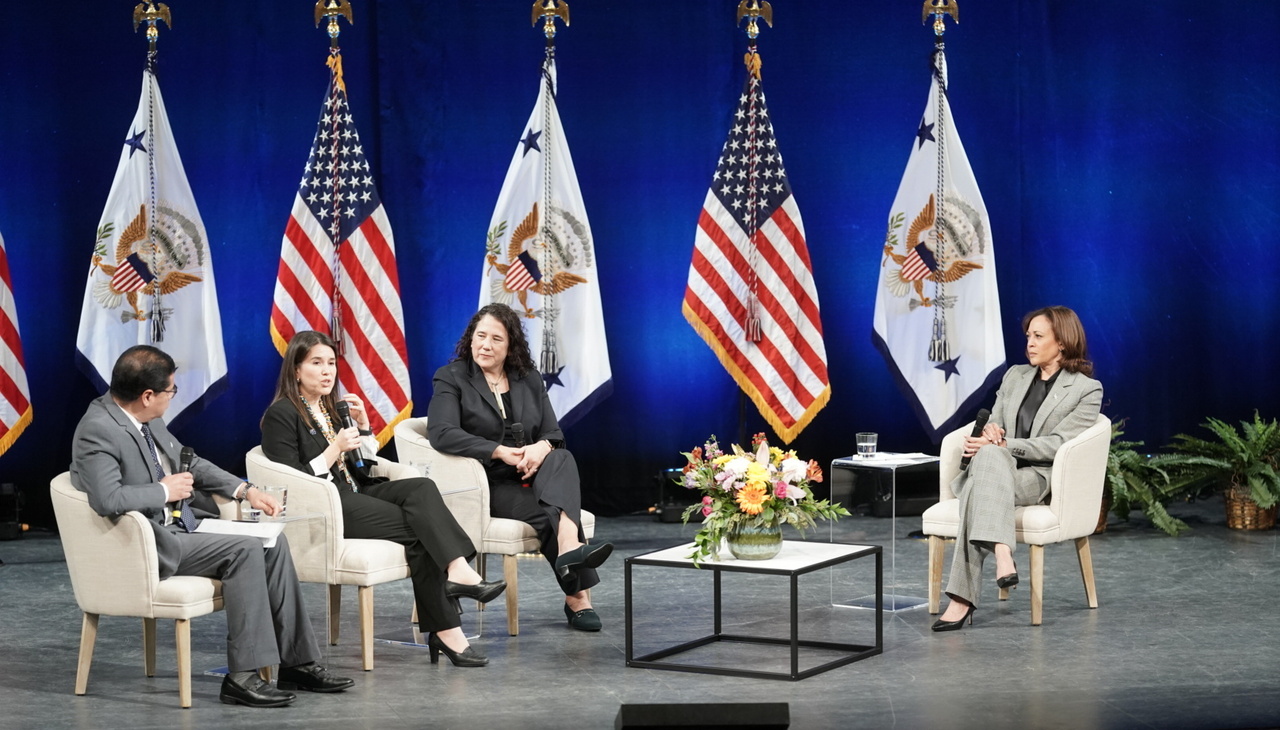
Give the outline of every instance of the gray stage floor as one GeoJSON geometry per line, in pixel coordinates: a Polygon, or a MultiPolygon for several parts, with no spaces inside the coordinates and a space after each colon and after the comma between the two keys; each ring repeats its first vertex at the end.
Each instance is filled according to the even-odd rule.
{"type": "MultiPolygon", "coordinates": [[[[360,672],[354,589],[344,599],[341,642],[328,650],[331,668],[357,678],[356,688],[340,695],[303,694],[289,709],[263,710],[224,706],[217,700],[219,678],[196,674],[192,709],[178,709],[172,624],[160,628],[157,677],[142,676],[140,620],[103,617],[87,696],[72,695],[80,622],[56,536],[34,534],[0,546],[0,728],[168,728],[177,727],[376,728],[609,728],[623,703],[789,702],[793,728],[1219,728],[1280,726],[1280,622],[1275,618],[1280,589],[1279,533],[1245,533],[1225,529],[1221,501],[1175,507],[1195,528],[1182,538],[1167,538],[1140,520],[1116,524],[1092,541],[1100,608],[1088,610],[1071,546],[1047,549],[1043,626],[1032,628],[1026,584],[1000,605],[992,579],[971,628],[934,636],[925,608],[885,615],[883,654],[798,682],[738,678],[626,667],[622,558],[687,541],[695,528],[640,517],[600,519],[596,535],[618,547],[593,597],[606,626],[600,635],[568,630],[549,569],[541,559],[521,560],[521,634],[507,637],[502,600],[480,615],[469,606],[464,626],[483,634],[477,642],[491,658],[491,666],[472,670],[429,664],[426,649],[377,644],[375,671],[360,672]]],[[[694,638],[708,632],[711,578],[702,572],[637,568],[636,642],[643,651],[694,638]]],[[[871,612],[829,605],[870,591],[871,571],[857,564],[801,578],[803,634],[857,642],[871,637],[871,612]]],[[[739,631],[786,636],[786,580],[738,575],[725,578],[725,621],[739,631]]],[[[926,544],[907,535],[920,527],[918,518],[898,518],[895,543],[898,593],[925,595],[926,544]]],[[[403,581],[376,588],[376,630],[404,633],[410,608],[410,584],[403,581]]],[[[225,620],[221,613],[192,622],[196,670],[224,665],[225,620]]],[[[835,526],[836,541],[884,545],[887,584],[891,520],[853,516],[835,526]]],[[[752,645],[703,659],[777,667],[779,658],[752,645]]],[[[306,587],[318,630],[323,619],[322,587],[306,587]]],[[[829,539],[825,525],[808,539],[829,539]]],[[[1025,578],[1027,552],[1019,548],[1025,578]]]]}

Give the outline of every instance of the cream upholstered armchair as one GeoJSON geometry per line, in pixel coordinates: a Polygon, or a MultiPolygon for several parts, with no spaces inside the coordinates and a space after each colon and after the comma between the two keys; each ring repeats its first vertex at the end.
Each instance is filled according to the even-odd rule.
{"type": "MultiPolygon", "coordinates": [[[[1098,606],[1088,538],[1097,526],[1111,436],[1111,422],[1100,414],[1095,424],[1061,446],[1055,456],[1052,468],[1050,500],[1048,504],[1018,507],[1015,511],[1017,541],[1030,546],[1030,582],[1032,625],[1042,625],[1044,545],[1074,540],[1089,608],[1098,606]]],[[[928,605],[930,614],[939,614],[944,564],[944,538],[956,537],[959,518],[958,499],[951,493],[950,484],[958,473],[964,437],[973,431],[971,423],[947,435],[941,444],[940,481],[940,501],[922,514],[923,530],[929,542],[929,584],[928,605]]],[[[1008,589],[1000,589],[1000,600],[1007,600],[1008,589]]]]}
{"type": "MultiPolygon", "coordinates": [[[[191,619],[223,609],[222,584],[217,579],[177,575],[161,581],[154,532],[146,517],[135,511],[116,517],[100,517],[89,504],[87,495],[74,487],[66,471],[50,481],[51,498],[75,598],[84,615],[75,688],[75,695],[85,695],[100,615],[142,617],[144,628],[144,670],[147,677],[155,676],[156,619],[174,619],[180,702],[182,708],[191,707],[191,619]]],[[[237,502],[219,499],[223,519],[234,519],[237,514],[237,502]]]]}
{"type": "MultiPolygon", "coordinates": [[[[490,516],[490,496],[486,474],[480,462],[474,459],[441,453],[432,447],[427,438],[427,418],[410,418],[396,425],[394,432],[398,457],[405,463],[421,463],[430,465],[430,477],[439,484],[453,488],[475,487],[477,499],[467,501],[465,513],[454,512],[455,517],[473,539],[479,556],[478,569],[483,577],[485,570],[485,555],[491,553],[503,556],[508,631],[511,636],[518,635],[518,576],[516,556],[522,553],[537,552],[541,547],[536,533],[530,525],[521,521],[490,516]],[[472,532],[471,523],[479,524],[476,532],[472,532]]],[[[594,536],[595,516],[583,509],[581,515],[584,536],[589,540],[594,536]]]]}
{"type": "MultiPolygon", "coordinates": [[[[342,585],[358,586],[362,665],[365,671],[373,670],[373,586],[410,577],[404,546],[388,540],[344,538],[344,521],[338,493],[330,481],[304,473],[289,466],[270,461],[258,446],[246,454],[246,467],[249,481],[262,486],[287,486],[287,510],[290,515],[323,515],[324,519],[305,519],[288,522],[285,530],[298,576],[301,581],[327,584],[329,588],[328,631],[330,644],[336,644],[339,636],[339,615],[342,585]]],[[[380,458],[372,471],[375,475],[395,479],[420,476],[410,467],[380,458]]],[[[445,495],[448,504],[452,496],[445,495]]]]}

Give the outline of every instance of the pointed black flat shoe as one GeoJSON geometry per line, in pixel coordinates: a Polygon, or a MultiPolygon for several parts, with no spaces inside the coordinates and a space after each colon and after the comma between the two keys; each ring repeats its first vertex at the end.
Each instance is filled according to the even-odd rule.
{"type": "Polygon", "coordinates": [[[957,620],[953,621],[946,621],[939,619],[933,624],[931,628],[933,632],[954,631],[961,629],[967,621],[971,626],[976,606],[970,605],[964,616],[957,620]]]}
{"type": "Polygon", "coordinates": [[[432,633],[427,640],[430,656],[430,662],[434,664],[438,663],[440,653],[444,653],[453,665],[459,667],[482,667],[488,665],[488,658],[470,645],[463,652],[457,652],[447,646],[436,634],[432,633]]]}
{"type": "Polygon", "coordinates": [[[593,608],[589,608],[574,612],[566,602],[563,607],[570,627],[580,631],[593,632],[599,632],[602,628],[602,622],[598,615],[593,608]]]}
{"type": "Polygon", "coordinates": [[[502,594],[507,586],[504,580],[490,582],[482,581],[478,584],[468,585],[446,580],[445,585],[446,595],[452,598],[462,597],[476,600],[481,603],[487,603],[502,594]]]}
{"type": "Polygon", "coordinates": [[[585,544],[580,547],[558,556],[555,563],[555,569],[558,574],[565,575],[564,571],[573,571],[597,568],[605,562],[613,550],[612,544],[607,542],[596,545],[585,544]]]}

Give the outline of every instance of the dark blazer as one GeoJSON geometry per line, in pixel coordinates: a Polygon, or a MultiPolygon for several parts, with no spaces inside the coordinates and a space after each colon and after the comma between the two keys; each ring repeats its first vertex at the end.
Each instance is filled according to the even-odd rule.
{"type": "MultiPolygon", "coordinates": [[[[1053,459],[1062,444],[1079,435],[1096,423],[1101,409],[1103,390],[1100,382],[1083,374],[1061,371],[1037,412],[1030,430],[1030,437],[1025,439],[1013,438],[1018,411],[1033,379],[1038,376],[1039,368],[1028,364],[1011,367],[1004,375],[991,412],[990,422],[1005,428],[1008,450],[1014,457],[1032,463],[1028,466],[1041,474],[1049,485],[1053,459]]],[[[960,477],[967,476],[962,471],[960,477]]]]}
{"type": "MultiPolygon", "coordinates": [[[[433,447],[441,452],[478,459],[483,464],[491,463],[493,451],[503,442],[504,424],[495,399],[480,368],[469,359],[450,362],[437,370],[433,379],[433,395],[428,406],[428,437],[433,447]]],[[[508,370],[512,421],[523,424],[527,444],[545,439],[558,449],[564,447],[564,438],[539,373],[534,370],[521,378],[508,370]]]]}
{"type": "MultiPolygon", "coordinates": [[[[263,453],[271,461],[292,467],[309,475],[314,475],[310,462],[323,453],[329,444],[324,435],[299,413],[292,400],[280,399],[271,404],[264,416],[261,424],[263,453]]],[[[364,455],[364,469],[356,468],[349,453],[342,456],[347,462],[348,470],[357,481],[359,487],[387,480],[371,475],[370,469],[376,463],[371,454],[364,455]]],[[[337,461],[329,470],[329,478],[340,490],[349,491],[340,475],[337,461]]]]}
{"type": "MultiPolygon", "coordinates": [[[[122,409],[106,394],[91,402],[75,431],[70,476],[74,486],[87,494],[90,505],[100,515],[113,517],[135,509],[148,517],[154,529],[162,579],[174,574],[181,551],[177,536],[165,527],[165,487],[156,480],[149,449],[142,435],[122,409]]],[[[193,510],[198,517],[218,517],[217,508],[210,495],[218,494],[231,498],[243,480],[196,456],[191,467],[195,492],[192,499],[193,510]]],[[[167,456],[172,470],[179,468],[182,445],[167,429],[162,419],[157,418],[148,423],[157,448],[167,456]]]]}

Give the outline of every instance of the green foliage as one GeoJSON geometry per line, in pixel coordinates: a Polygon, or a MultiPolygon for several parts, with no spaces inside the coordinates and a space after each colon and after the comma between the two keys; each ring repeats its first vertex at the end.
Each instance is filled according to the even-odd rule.
{"type": "Polygon", "coordinates": [[[1209,430],[1216,440],[1198,438],[1185,434],[1177,434],[1171,447],[1177,452],[1164,458],[1163,466],[1172,473],[1172,481],[1178,488],[1189,488],[1198,481],[1213,480],[1220,489],[1231,489],[1253,500],[1260,508],[1267,509],[1280,502],[1280,426],[1275,419],[1263,421],[1255,409],[1252,422],[1242,421],[1239,428],[1211,417],[1202,427],[1209,430]]]}
{"type": "Polygon", "coordinates": [[[1165,507],[1167,503],[1180,497],[1183,491],[1173,483],[1165,466],[1168,456],[1149,456],[1136,450],[1145,443],[1116,440],[1123,435],[1124,418],[1112,424],[1112,436],[1106,474],[1106,483],[1112,497],[1111,511],[1120,518],[1127,520],[1132,509],[1142,510],[1155,526],[1174,537],[1189,528],[1186,523],[1170,515],[1165,507]]]}

